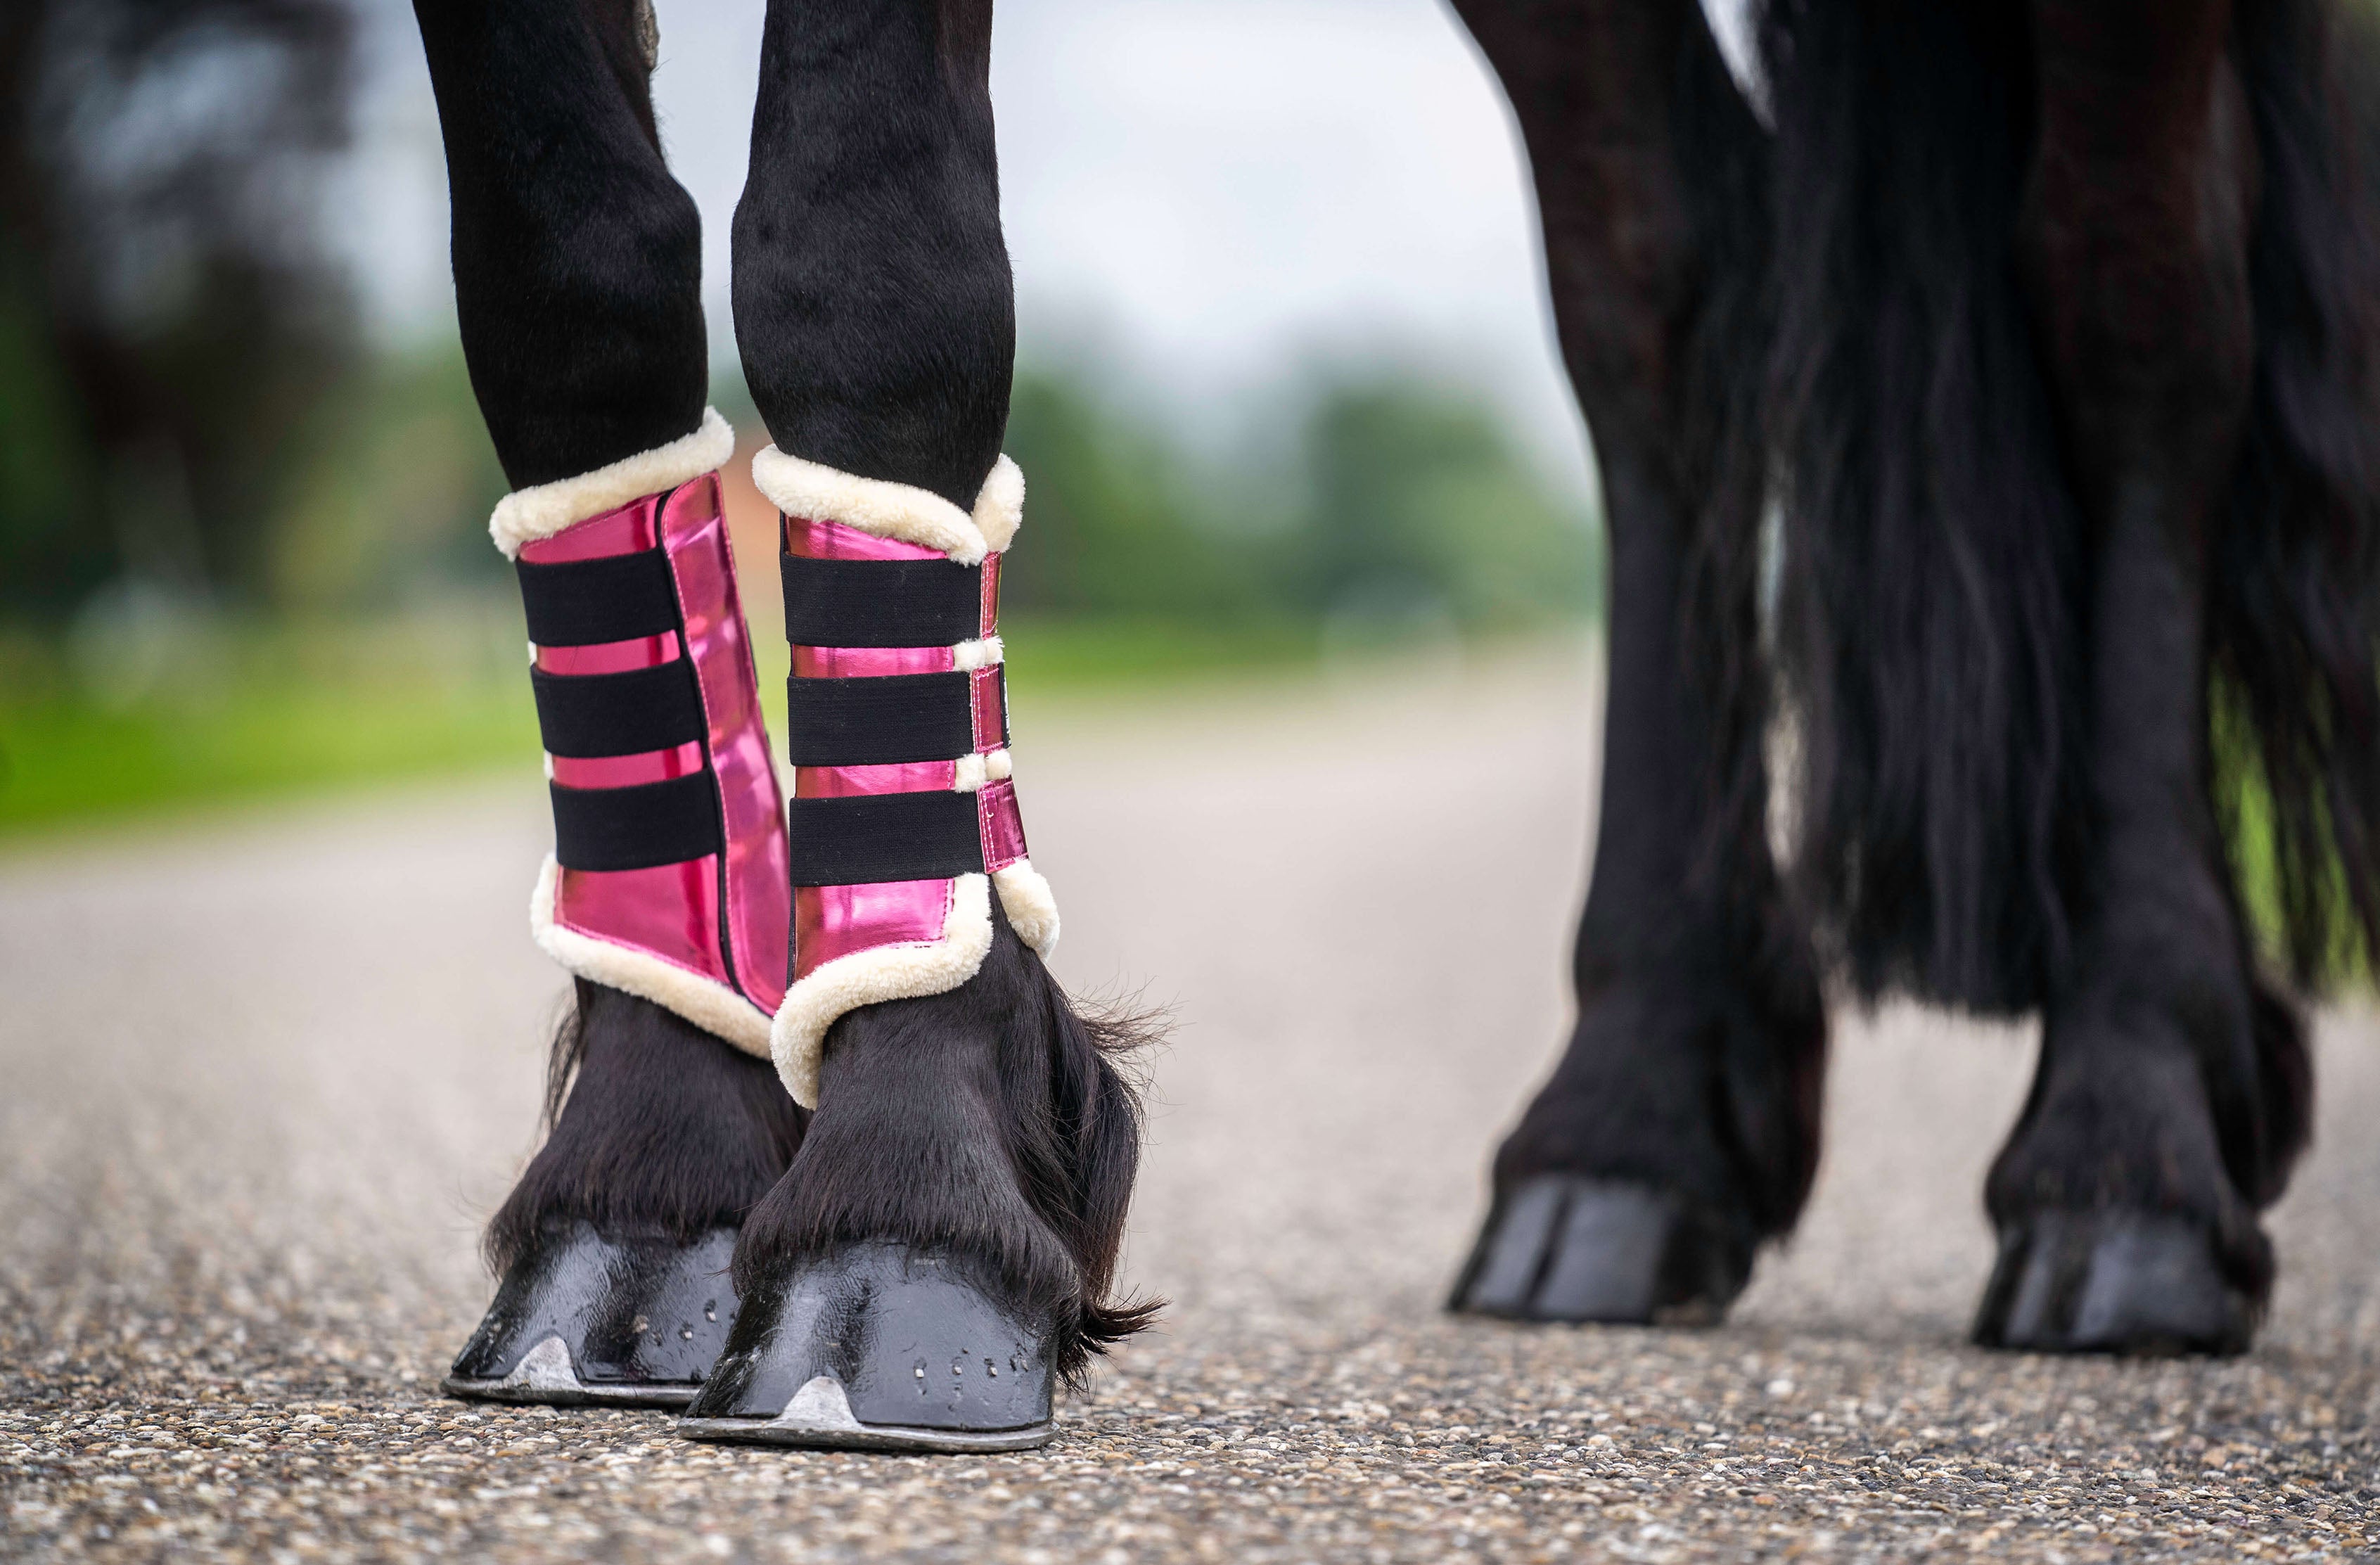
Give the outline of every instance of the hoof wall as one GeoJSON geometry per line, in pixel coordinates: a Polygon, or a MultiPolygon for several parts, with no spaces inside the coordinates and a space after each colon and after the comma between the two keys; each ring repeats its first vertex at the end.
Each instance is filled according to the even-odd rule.
{"type": "Polygon", "coordinates": [[[2211,1238],[2201,1225],[2179,1217],[2126,1211],[2076,1212],[2045,1211],[2006,1229],[1974,1333],[1981,1345],[2032,1352],[2105,1353],[2127,1355],[2229,1354],[2245,1351],[2252,1340],[2257,1313],[2253,1300],[2227,1281],[2211,1238]]]}
{"type": "Polygon", "coordinates": [[[1690,1219],[1678,1198],[1639,1184],[1541,1175],[1519,1184],[1491,1213],[1451,1304],[1455,1311],[1509,1319],[1572,1323],[1701,1325],[1718,1320],[1749,1277],[1750,1253],[1690,1219]]]}
{"type": "Polygon", "coordinates": [[[735,1240],[734,1230],[717,1229],[691,1245],[656,1240],[613,1243],[581,1222],[545,1231],[506,1275],[485,1317],[441,1385],[447,1394],[466,1399],[555,1405],[679,1407],[688,1402],[722,1349],[736,1313],[736,1300],[727,1275],[735,1240]]]}
{"type": "Polygon", "coordinates": [[[776,1286],[752,1298],[716,1369],[677,1427],[690,1438],[788,1446],[920,1452],[982,1452],[1031,1449],[1052,1439],[1052,1385],[1042,1335],[1024,1328],[944,1260],[886,1243],[851,1246],[826,1259],[804,1263],[776,1286]]]}

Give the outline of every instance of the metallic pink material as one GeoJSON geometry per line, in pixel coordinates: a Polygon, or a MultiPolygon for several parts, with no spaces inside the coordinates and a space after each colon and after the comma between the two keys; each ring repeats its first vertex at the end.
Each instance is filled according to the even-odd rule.
{"type": "Polygon", "coordinates": [[[998,667],[975,671],[971,676],[971,693],[975,747],[979,754],[1006,745],[1006,722],[1002,671],[998,667]]]}
{"type": "Polygon", "coordinates": [[[555,535],[523,545],[519,558],[531,564],[545,564],[567,563],[632,552],[654,547],[658,540],[655,495],[579,523],[555,535]]]}
{"type": "Polygon", "coordinates": [[[948,672],[955,667],[954,654],[951,647],[862,649],[794,647],[793,672],[800,677],[863,677],[948,672]]]}
{"type": "Polygon", "coordinates": [[[986,869],[993,871],[1028,856],[1013,782],[1004,780],[986,784],[978,793],[978,809],[986,869]]]}
{"type": "Polygon", "coordinates": [[[548,673],[581,675],[630,672],[675,661],[682,655],[679,637],[674,631],[660,636],[574,647],[538,647],[535,653],[535,667],[548,673]]]}
{"type": "MultiPolygon", "coordinates": [[[[935,942],[943,939],[957,881],[943,880],[795,889],[794,975],[796,982],[839,958],[893,946],[935,942]]],[[[795,768],[795,793],[801,798],[953,790],[958,783],[959,763],[947,760],[892,765],[795,768]]],[[[792,670],[799,677],[872,677],[951,671],[959,667],[954,648],[852,649],[794,646],[792,670]]],[[[934,549],[882,539],[839,523],[783,516],[783,535],[787,551],[809,558],[886,561],[942,559],[934,549]]],[[[985,867],[996,869],[1026,856],[1025,840],[1012,784],[1004,780],[982,784],[976,798],[985,867]]],[[[1001,669],[996,666],[971,671],[970,700],[975,754],[979,758],[1006,746],[1006,714],[1001,669]]],[[[1002,558],[994,552],[983,560],[978,639],[997,632],[1002,558]]]]}
{"type": "Polygon", "coordinates": [[[991,637],[997,626],[1002,554],[991,553],[987,556],[982,564],[982,587],[978,634],[982,637],[991,637]]]}
{"type": "Polygon", "coordinates": [[[551,675],[577,676],[613,673],[688,661],[706,716],[704,739],[665,750],[604,758],[549,758],[550,776],[564,788],[620,788],[710,771],[717,786],[726,851],[678,864],[615,872],[558,868],[552,918],[563,928],[664,963],[738,992],[764,1015],[772,1015],[783,998],[792,904],[783,811],[729,546],[716,473],[592,518],[521,548],[520,558],[540,565],[602,558],[660,547],[666,556],[684,631],[584,647],[534,649],[536,667],[551,675]]]}
{"type": "Polygon", "coordinates": [[[955,760],[829,767],[801,767],[795,769],[795,795],[807,798],[946,790],[955,788],[957,767],[955,760]]]}
{"type": "Polygon", "coordinates": [[[795,897],[795,976],[797,981],[831,960],[889,945],[930,942],[941,939],[956,882],[947,879],[797,889],[795,897]]]}
{"type": "Polygon", "coordinates": [[[733,985],[720,945],[720,860],[715,855],[679,864],[624,871],[558,870],[557,920],[592,938],[638,950],[722,985],[733,985]]]}
{"type": "Polygon", "coordinates": [[[599,758],[549,757],[549,772],[552,782],[570,788],[606,788],[639,785],[701,772],[704,766],[704,746],[698,740],[672,749],[627,756],[599,758]]]}
{"type": "Polygon", "coordinates": [[[945,558],[940,552],[928,547],[879,537],[839,523],[786,517],[783,523],[784,544],[790,552],[808,558],[831,559],[916,561],[945,558]]]}
{"type": "Polygon", "coordinates": [[[772,1016],[783,998],[790,932],[790,864],[783,830],[784,809],[759,701],[756,673],[739,597],[718,478],[715,473],[673,491],[662,511],[662,532],[679,601],[687,653],[693,661],[709,724],[709,746],[725,827],[725,922],[740,988],[772,1016]]]}

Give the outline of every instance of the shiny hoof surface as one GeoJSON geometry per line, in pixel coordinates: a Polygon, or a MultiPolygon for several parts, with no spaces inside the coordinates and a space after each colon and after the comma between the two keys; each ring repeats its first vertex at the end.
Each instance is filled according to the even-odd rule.
{"type": "Polygon", "coordinates": [[[611,1242],[583,1222],[548,1228],[505,1276],[485,1317],[441,1385],[448,1394],[468,1399],[562,1405],[682,1406],[690,1400],[724,1347],[737,1303],[727,1273],[736,1239],[734,1229],[715,1229],[692,1245],[655,1240],[611,1242]]]}
{"type": "Polygon", "coordinates": [[[1689,1218],[1677,1197],[1637,1184],[1548,1174],[1524,1181],[1491,1212],[1450,1304],[1458,1312],[1520,1320],[1575,1323],[1704,1325],[1717,1323],[1749,1278],[1750,1250],[1689,1218]]]}
{"type": "Polygon", "coordinates": [[[2042,1211],[2003,1230],[1996,1268],[1986,1289],[1973,1336],[1981,1345],[2033,1352],[2107,1353],[2131,1355],[2229,1354],[2246,1351],[2258,1316],[2254,1302],[2225,1280],[2213,1242],[2201,1224],[2174,1216],[2115,1210],[2096,1212],[2042,1211]]]}
{"type": "Polygon", "coordinates": [[[1042,1336],[1019,1325],[943,1260],[889,1244],[868,1244],[804,1265],[751,1300],[716,1369],[677,1427],[691,1438],[793,1446],[920,1452],[1002,1451],[1036,1448],[1053,1438],[1051,1377],[1042,1336]]]}

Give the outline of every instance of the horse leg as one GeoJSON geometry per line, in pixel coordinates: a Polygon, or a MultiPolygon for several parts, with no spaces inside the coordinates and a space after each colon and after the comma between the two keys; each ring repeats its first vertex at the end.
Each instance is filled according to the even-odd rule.
{"type": "Polygon", "coordinates": [[[793,1167],[746,1222],[735,1266],[747,1304],[716,1371],[681,1427],[697,1438],[913,1450],[1016,1450],[1049,1439],[1052,1380],[1078,1377],[1088,1355],[1137,1328],[1149,1311],[1108,1302],[1137,1157],[1137,1105],[1108,1057],[1122,1035],[1076,1015],[1042,963],[1056,925],[1014,825],[995,631],[998,563],[1021,505],[1013,468],[999,457],[1014,356],[1012,281],[1000,224],[989,76],[990,0],[771,0],[749,176],[735,224],[735,321],[748,382],[774,441],[754,475],[783,513],[793,687],[794,984],[776,1021],[779,1068],[815,1114],[793,1167]],[[855,822],[890,809],[907,823],[860,835],[855,822]],[[945,695],[957,735],[925,720],[945,695]],[[917,702],[906,726],[887,722],[888,703],[917,702]]]}
{"type": "MultiPolygon", "coordinates": [[[[650,12],[633,0],[419,0],[417,10],[438,103],[451,182],[456,295],[463,346],[482,413],[516,494],[500,521],[541,497],[548,532],[580,518],[552,505],[574,498],[589,527],[620,528],[699,515],[699,484],[638,497],[697,475],[701,460],[645,465],[649,480],[605,497],[600,479],[625,460],[682,447],[704,423],[708,369],[700,302],[698,219],[659,154],[648,91],[650,12]]],[[[455,1365],[450,1390],[516,1401],[682,1404],[712,1365],[736,1304],[723,1276],[736,1224],[786,1167],[801,1124],[765,1061],[682,1016],[735,995],[688,990],[676,966],[639,958],[601,915],[668,926],[694,867],[580,875],[567,844],[540,889],[548,915],[540,934],[577,974],[575,1011],[558,1034],[549,1081],[552,1133],[489,1226],[485,1249],[504,1281],[485,1320],[455,1365]],[[679,1001],[672,1010],[590,974],[679,1001]]],[[[552,643],[678,644],[686,625],[634,627],[641,641],[618,641],[593,617],[575,634],[544,622],[530,601],[540,665],[552,673],[552,643]]],[[[614,762],[554,758],[555,782],[614,762]]],[[[751,1034],[765,1050],[766,1011],[748,1007],[751,1034]]],[[[660,608],[676,614],[664,573],[660,608]]]]}
{"type": "Polygon", "coordinates": [[[2311,1079],[2298,1022],[2278,997],[2258,987],[2210,795],[2205,613],[2208,565],[2248,413],[2255,352],[2247,267],[2255,161],[2246,105],[2225,49],[2232,18],[2227,0],[2035,0],[2039,136],[2019,246],[2073,476],[2091,531],[2090,838],[2073,962],[2046,1003],[2041,1060],[2028,1106],[1990,1174],[1986,1197],[2001,1246],[1975,1329],[1981,1342],[2025,1349],[2232,1352],[2247,1345],[2274,1269],[2254,1211],[2277,1196],[2304,1134],[2311,1079]]]}
{"type": "Polygon", "coordinates": [[[1693,0],[1461,0],[1457,7],[1504,83],[1534,165],[1560,346],[1594,437],[1608,512],[1612,582],[1602,802],[1592,880],[1573,959],[1579,1014],[1567,1050],[1495,1159],[1493,1207],[1452,1298],[1455,1308],[1519,1318],[1623,1321],[1717,1318],[1744,1284],[1757,1244],[1791,1227],[1815,1171],[1826,1017],[1807,937],[1788,915],[1767,843],[1759,703],[1742,666],[1755,657],[1759,464],[1727,460],[1745,390],[1757,382],[1763,140],[1693,0]]]}

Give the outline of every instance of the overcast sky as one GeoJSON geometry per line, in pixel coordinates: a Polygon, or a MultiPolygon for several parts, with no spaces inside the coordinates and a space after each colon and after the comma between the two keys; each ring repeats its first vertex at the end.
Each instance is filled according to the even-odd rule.
{"type": "MultiPolygon", "coordinates": [[[[1584,471],[1572,405],[1553,362],[1530,197],[1502,100],[1462,30],[1437,0],[999,0],[993,61],[1006,231],[1018,281],[1023,350],[1028,355],[1088,336],[1178,404],[1215,413],[1314,358],[1420,355],[1496,394],[1557,467],[1584,471]]],[[[346,231],[381,328],[397,339],[451,329],[443,166],[409,6],[375,0],[369,89],[346,231]]],[[[654,87],[668,157],[706,220],[706,293],[714,358],[734,361],[726,284],[728,220],[745,176],[761,0],[659,0],[662,58],[654,87]]]]}

